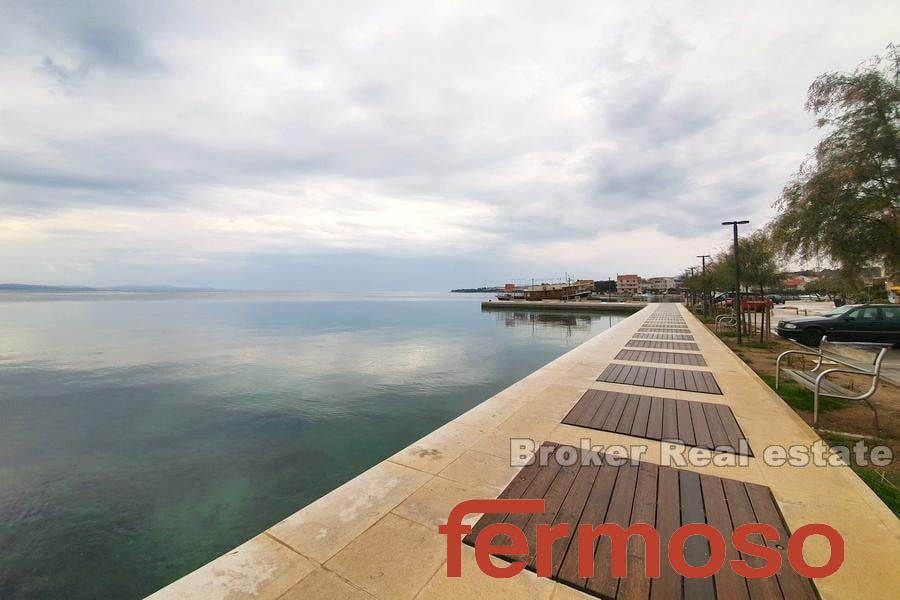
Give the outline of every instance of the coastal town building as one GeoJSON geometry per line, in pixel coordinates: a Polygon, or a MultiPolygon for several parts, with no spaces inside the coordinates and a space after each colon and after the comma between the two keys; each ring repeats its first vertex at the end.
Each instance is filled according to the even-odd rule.
{"type": "Polygon", "coordinates": [[[616,282],[616,290],[618,294],[632,294],[630,295],[640,294],[642,290],[642,281],[640,276],[636,274],[618,274],[616,282]]]}
{"type": "Polygon", "coordinates": [[[659,293],[664,293],[668,290],[675,289],[677,285],[674,277],[652,277],[645,280],[643,286],[644,291],[659,293]]]}
{"type": "Polygon", "coordinates": [[[793,291],[804,291],[807,284],[818,280],[819,278],[802,275],[794,275],[785,279],[783,285],[786,290],[793,291]]]}

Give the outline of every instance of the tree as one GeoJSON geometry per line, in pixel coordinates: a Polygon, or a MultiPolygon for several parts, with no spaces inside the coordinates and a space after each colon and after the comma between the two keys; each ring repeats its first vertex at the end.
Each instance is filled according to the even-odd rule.
{"type": "MultiPolygon", "coordinates": [[[[766,289],[780,286],[780,270],[777,258],[777,247],[768,230],[760,229],[753,233],[739,238],[742,291],[755,290],[763,298],[766,289]]],[[[733,289],[735,279],[734,252],[732,247],[716,256],[712,264],[708,266],[708,277],[723,289],[733,289]]],[[[760,328],[760,341],[762,342],[766,327],[763,321],[760,328]]]]}
{"type": "MultiPolygon", "coordinates": [[[[774,287],[778,285],[780,280],[779,273],[780,269],[776,257],[776,247],[768,232],[764,230],[759,230],[740,240],[740,251],[742,278],[746,280],[748,286],[753,286],[758,289],[760,297],[764,298],[766,287],[774,287]]],[[[760,327],[760,343],[764,343],[764,335],[767,328],[766,321],[768,314],[768,306],[764,305],[760,327]]]]}
{"type": "Polygon", "coordinates": [[[900,270],[900,166],[900,48],[891,44],[885,54],[860,65],[853,73],[826,73],[817,78],[809,88],[806,109],[816,115],[818,126],[828,132],[785,188],[776,205],[779,211],[774,223],[775,238],[784,254],[807,260],[824,258],[839,264],[847,277],[854,277],[866,263],[881,262],[890,275],[900,270]]]}

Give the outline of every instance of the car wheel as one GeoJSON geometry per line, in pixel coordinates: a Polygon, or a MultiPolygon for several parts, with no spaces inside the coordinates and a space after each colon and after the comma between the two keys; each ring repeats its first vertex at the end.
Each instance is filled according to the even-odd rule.
{"type": "Polygon", "coordinates": [[[800,338],[800,341],[805,345],[814,347],[819,345],[824,335],[824,331],[815,327],[810,327],[802,331],[800,338]]]}

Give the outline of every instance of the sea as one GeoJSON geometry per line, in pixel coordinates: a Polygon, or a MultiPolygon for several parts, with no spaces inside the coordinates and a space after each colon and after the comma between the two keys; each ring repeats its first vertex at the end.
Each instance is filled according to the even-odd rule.
{"type": "Polygon", "coordinates": [[[0,293],[0,598],[141,598],[238,545],[625,317],[613,314],[482,311],[482,294],[409,293],[361,294],[220,292],[92,293],[0,293]]]}

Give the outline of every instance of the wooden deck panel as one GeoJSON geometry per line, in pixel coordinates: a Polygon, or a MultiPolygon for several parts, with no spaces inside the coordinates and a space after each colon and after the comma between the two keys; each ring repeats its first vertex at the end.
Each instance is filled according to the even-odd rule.
{"type": "Polygon", "coordinates": [[[638,332],[633,334],[634,339],[650,339],[674,341],[694,341],[693,335],[687,334],[665,333],[647,332],[638,332]]]}
{"type": "MultiPolygon", "coordinates": [[[[790,533],[767,487],[643,462],[616,463],[585,461],[584,450],[547,443],[557,451],[564,448],[580,457],[574,465],[554,468],[552,463],[537,467],[539,473],[530,475],[532,483],[526,486],[517,476],[499,496],[505,498],[545,498],[547,511],[541,515],[526,515],[524,527],[532,553],[526,556],[500,556],[507,561],[522,560],[532,572],[536,570],[534,535],[538,524],[570,524],[573,535],[553,542],[550,569],[552,579],[594,596],[614,600],[671,600],[694,599],[781,600],[785,598],[811,600],[817,597],[812,582],[794,572],[785,556],[782,572],[769,579],[747,580],[734,573],[727,565],[712,577],[705,579],[684,579],[672,569],[666,558],[669,539],[677,528],[687,523],[705,523],[720,531],[726,540],[726,560],[741,558],[756,567],[761,561],[741,554],[729,543],[733,528],[745,523],[758,522],[773,525],[782,538],[767,544],[784,555],[783,542],[790,533]],[[650,523],[659,531],[662,558],[660,578],[645,578],[646,549],[640,537],[632,537],[628,544],[626,578],[614,578],[611,572],[612,541],[606,536],[599,537],[593,548],[595,571],[593,577],[584,580],[578,576],[578,539],[575,533],[579,524],[598,525],[604,523],[616,523],[624,527],[636,523],[650,523]]],[[[705,564],[709,558],[709,545],[702,537],[690,536],[684,546],[685,561],[693,565],[705,564]]],[[[485,515],[481,517],[464,542],[474,546],[476,533],[489,523],[502,522],[520,524],[519,515],[485,515]]],[[[499,535],[494,544],[504,544],[499,535]]]]}
{"type": "Polygon", "coordinates": [[[587,391],[563,419],[562,423],[586,428],[619,433],[641,438],[659,440],[678,440],[685,445],[700,447],[723,452],[753,456],[748,443],[729,406],[705,402],[682,400],[644,395],[629,394],[613,391],[591,389],[587,391]],[[729,422],[727,429],[723,424],[723,419],[729,422]]]}
{"type": "Polygon", "coordinates": [[[615,357],[616,360],[625,360],[637,362],[650,362],[654,363],[696,366],[708,366],[702,354],[664,352],[658,351],[622,349],[615,357]]]}
{"type": "Polygon", "coordinates": [[[597,381],[630,385],[642,385],[650,387],[714,394],[721,395],[722,393],[712,374],[706,371],[688,371],[681,369],[674,369],[659,367],[649,367],[634,365],[624,365],[620,363],[610,363],[597,379],[597,381]],[[664,371],[664,385],[660,386],[656,375],[659,370],[664,371]],[[694,378],[694,373],[699,374],[699,378],[694,378]],[[638,379],[643,383],[635,383],[638,379]]]}

